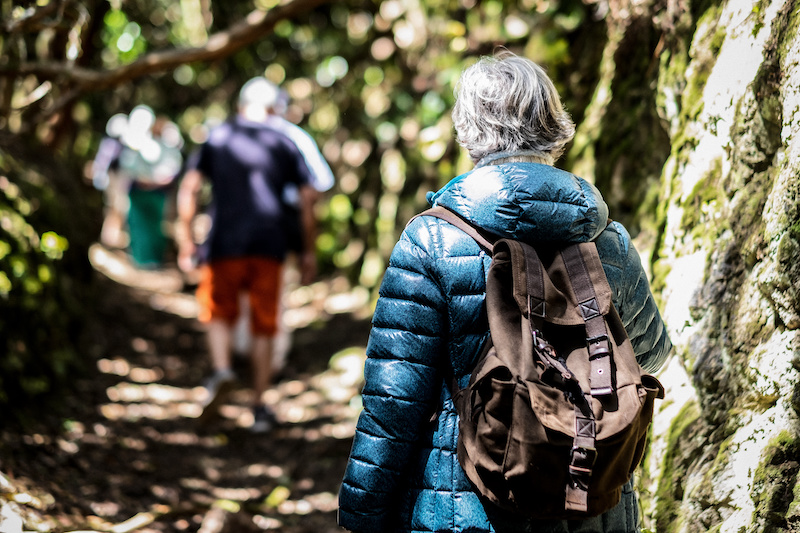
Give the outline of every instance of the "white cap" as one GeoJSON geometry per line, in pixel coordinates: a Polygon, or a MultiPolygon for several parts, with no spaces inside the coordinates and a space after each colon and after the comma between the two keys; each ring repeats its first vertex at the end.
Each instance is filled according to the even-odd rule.
{"type": "Polygon", "coordinates": [[[257,105],[262,106],[266,109],[274,107],[278,100],[280,91],[278,87],[263,77],[256,77],[245,83],[239,93],[239,103],[243,106],[253,106],[257,105]]]}

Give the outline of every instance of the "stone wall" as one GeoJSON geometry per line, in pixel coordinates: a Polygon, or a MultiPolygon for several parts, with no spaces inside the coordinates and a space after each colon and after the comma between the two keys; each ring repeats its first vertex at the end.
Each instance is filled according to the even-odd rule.
{"type": "MultiPolygon", "coordinates": [[[[800,531],[800,443],[797,424],[800,410],[800,43],[800,2],[789,0],[731,0],[727,2],[674,0],[663,2],[609,2],[609,12],[628,15],[608,18],[614,57],[622,57],[628,31],[661,34],[651,51],[657,65],[651,70],[637,72],[655,95],[642,101],[653,101],[670,147],[657,176],[647,172],[621,179],[608,172],[594,177],[614,207],[614,187],[628,191],[628,180],[636,179],[635,191],[645,179],[647,192],[636,196],[641,207],[635,223],[642,230],[637,244],[653,274],[653,285],[676,348],[674,357],[659,376],[669,390],[655,417],[651,449],[639,480],[645,528],[657,532],[800,531]],[[645,30],[626,21],[647,12],[651,26],[645,30]]],[[[604,113],[616,99],[631,100],[603,86],[586,117],[604,113]]],[[[657,151],[662,145],[658,132],[640,138],[657,151]]]]}

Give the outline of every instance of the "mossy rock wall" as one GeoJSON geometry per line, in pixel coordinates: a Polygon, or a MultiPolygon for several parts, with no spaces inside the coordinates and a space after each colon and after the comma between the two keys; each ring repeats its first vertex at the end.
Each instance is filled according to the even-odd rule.
{"type": "MultiPolygon", "coordinates": [[[[691,1],[649,5],[651,22],[660,32],[652,75],[643,77],[652,92],[641,101],[652,102],[669,143],[658,178],[648,182],[649,201],[643,200],[634,225],[642,230],[637,244],[649,269],[675,348],[675,355],[660,376],[667,387],[667,399],[657,408],[651,448],[639,479],[645,529],[662,532],[738,531],[759,532],[800,530],[800,448],[798,418],[800,407],[800,36],[800,1],[736,0],[725,2],[691,1]]],[[[615,57],[624,57],[625,31],[643,31],[621,22],[609,31],[615,57]]],[[[610,86],[596,91],[605,95],[604,109],[620,109],[611,104],[624,95],[612,94],[610,86]]],[[[640,139],[659,150],[661,132],[640,139]]],[[[597,116],[603,110],[589,108],[587,117],[597,116]]],[[[587,161],[575,158],[576,170],[587,161]]],[[[631,13],[643,5],[631,2],[631,13]]],[[[594,176],[604,190],[602,175],[594,176]]],[[[653,116],[638,109],[639,117],[653,116]]]]}

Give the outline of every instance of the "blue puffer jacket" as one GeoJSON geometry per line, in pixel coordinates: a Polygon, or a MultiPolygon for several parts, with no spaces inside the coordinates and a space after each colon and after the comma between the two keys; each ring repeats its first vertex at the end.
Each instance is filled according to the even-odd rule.
{"type": "MultiPolygon", "coordinates": [[[[361,414],[339,498],[339,524],[353,531],[367,533],[400,532],[637,532],[638,515],[636,499],[629,483],[618,506],[600,517],[581,522],[535,521],[514,517],[480,501],[457,460],[457,415],[442,377],[451,371],[465,387],[488,328],[484,304],[485,281],[491,258],[464,232],[435,217],[419,217],[406,228],[393,252],[381,288],[368,347],[361,414]]],[[[534,244],[542,241],[579,242],[595,239],[613,294],[613,298],[641,365],[648,371],[658,370],[672,348],[639,259],[626,230],[618,223],[607,224],[608,208],[593,185],[564,171],[536,163],[509,163],[481,167],[454,179],[428,200],[434,205],[443,205],[491,232],[534,244]]]]}

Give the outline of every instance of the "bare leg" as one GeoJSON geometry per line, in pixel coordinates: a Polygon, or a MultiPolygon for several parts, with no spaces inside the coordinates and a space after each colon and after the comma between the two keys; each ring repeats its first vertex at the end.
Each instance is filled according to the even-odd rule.
{"type": "Polygon", "coordinates": [[[231,348],[232,326],[223,320],[213,319],[207,324],[207,336],[210,356],[214,373],[206,381],[204,385],[207,391],[200,422],[207,423],[217,416],[218,409],[225,400],[234,383],[235,377],[231,367],[231,348]]]}
{"type": "Polygon", "coordinates": [[[272,383],[273,373],[272,365],[273,337],[257,334],[252,338],[253,395],[253,405],[258,406],[263,403],[263,395],[272,383]]]}
{"type": "Polygon", "coordinates": [[[218,319],[212,319],[207,326],[207,335],[212,366],[215,371],[231,370],[231,342],[233,326],[222,320],[218,319]]]}
{"type": "Polygon", "coordinates": [[[300,274],[297,264],[296,254],[292,254],[284,264],[280,291],[277,326],[277,330],[274,341],[273,350],[272,367],[275,374],[279,373],[285,368],[288,354],[291,350],[293,339],[293,329],[287,324],[285,310],[287,306],[288,290],[289,286],[299,284],[300,274]]]}

